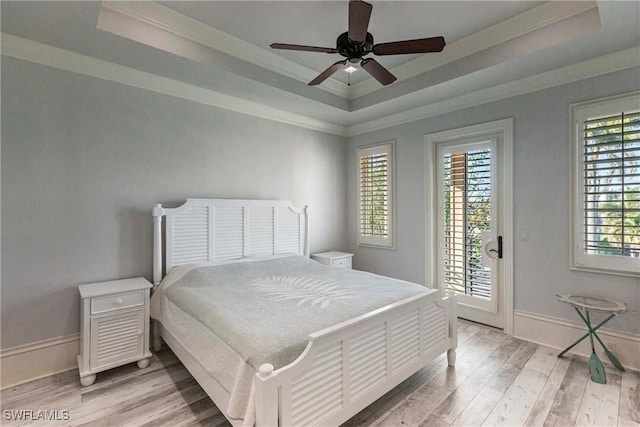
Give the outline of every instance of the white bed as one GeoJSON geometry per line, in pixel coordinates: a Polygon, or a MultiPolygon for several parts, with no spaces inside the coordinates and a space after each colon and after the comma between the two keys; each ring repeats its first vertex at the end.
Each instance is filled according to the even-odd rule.
{"type": "Polygon", "coordinates": [[[233,425],[282,426],[297,425],[338,425],[347,420],[446,350],[450,366],[455,363],[456,333],[455,297],[437,291],[420,293],[309,334],[308,343],[298,358],[276,370],[271,363],[261,364],[255,373],[230,346],[183,310],[171,303],[163,293],[167,287],[201,263],[212,265],[240,262],[244,263],[293,254],[309,256],[308,233],[309,225],[307,208],[297,209],[288,201],[189,199],[179,208],[167,209],[157,205],[154,209],[154,283],[157,287],[163,277],[163,249],[168,274],[152,300],[152,315],[154,319],[154,349],[159,350],[162,337],[233,425]],[[165,245],[162,238],[162,220],[164,216],[165,220],[165,245]]]}

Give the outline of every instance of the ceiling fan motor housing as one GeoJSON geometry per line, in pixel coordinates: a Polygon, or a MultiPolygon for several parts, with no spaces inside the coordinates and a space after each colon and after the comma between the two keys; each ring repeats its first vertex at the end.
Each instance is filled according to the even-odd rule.
{"type": "Polygon", "coordinates": [[[350,40],[348,36],[348,32],[344,32],[338,37],[336,43],[338,53],[346,58],[351,62],[357,62],[365,55],[371,52],[374,42],[373,36],[368,31],[364,43],[356,43],[350,40]]]}

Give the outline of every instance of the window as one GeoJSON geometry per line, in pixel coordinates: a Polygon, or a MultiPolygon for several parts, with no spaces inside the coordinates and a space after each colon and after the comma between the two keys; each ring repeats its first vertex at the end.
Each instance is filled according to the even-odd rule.
{"type": "Polygon", "coordinates": [[[378,145],[358,148],[357,152],[359,176],[358,199],[359,203],[358,216],[359,225],[358,232],[358,244],[362,245],[392,248],[394,244],[393,233],[394,226],[393,217],[393,153],[394,143],[390,142],[378,145]]]}
{"type": "Polygon", "coordinates": [[[574,182],[572,266],[577,269],[584,269],[636,276],[640,275],[640,92],[630,95],[581,104],[572,106],[574,182]]]}

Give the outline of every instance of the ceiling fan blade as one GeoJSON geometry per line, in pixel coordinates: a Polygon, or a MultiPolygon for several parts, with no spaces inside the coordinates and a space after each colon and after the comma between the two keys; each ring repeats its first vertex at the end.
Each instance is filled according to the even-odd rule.
{"type": "Polygon", "coordinates": [[[349,7],[348,38],[353,42],[358,43],[362,43],[365,41],[372,10],[372,5],[360,0],[350,0],[349,7]]]}
{"type": "Polygon", "coordinates": [[[317,85],[321,83],[341,68],[347,63],[347,59],[342,61],[339,61],[335,63],[328,68],[315,78],[315,79],[308,83],[309,86],[313,86],[317,85]]]}
{"type": "Polygon", "coordinates": [[[299,51],[321,52],[326,53],[337,53],[337,49],[333,48],[329,48],[309,46],[277,43],[273,43],[269,46],[274,49],[292,50],[299,51]]]}
{"type": "Polygon", "coordinates": [[[446,44],[443,36],[429,38],[400,41],[378,44],[373,47],[372,52],[377,55],[387,55],[406,54],[423,53],[438,52],[442,51],[446,44]]]}
{"type": "Polygon", "coordinates": [[[371,58],[361,60],[361,67],[377,80],[383,85],[387,85],[393,83],[397,78],[390,72],[375,60],[371,58]]]}

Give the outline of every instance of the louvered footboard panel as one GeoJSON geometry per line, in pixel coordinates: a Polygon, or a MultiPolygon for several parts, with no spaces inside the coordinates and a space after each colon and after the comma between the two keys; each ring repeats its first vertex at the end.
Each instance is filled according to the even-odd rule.
{"type": "Polygon", "coordinates": [[[420,309],[414,309],[408,313],[395,319],[390,322],[391,358],[391,369],[392,373],[400,369],[420,356],[421,349],[420,336],[420,309]]]}
{"type": "Polygon", "coordinates": [[[292,384],[292,424],[298,426],[305,426],[314,425],[328,414],[336,412],[343,406],[343,382],[342,345],[338,343],[324,350],[317,355],[310,369],[299,379],[292,384]]]}
{"type": "Polygon", "coordinates": [[[424,308],[421,313],[421,317],[423,336],[422,338],[423,352],[436,347],[440,346],[449,339],[449,328],[446,311],[434,304],[433,306],[424,308]]]}
{"type": "Polygon", "coordinates": [[[386,341],[387,337],[386,328],[386,323],[371,329],[361,336],[353,339],[350,346],[350,351],[349,358],[351,366],[351,388],[350,393],[352,399],[356,399],[374,387],[386,378],[387,370],[387,362],[386,341]]]}
{"type": "Polygon", "coordinates": [[[280,422],[284,426],[296,425],[312,426],[339,423],[344,421],[424,365],[428,361],[450,347],[451,340],[446,306],[441,303],[432,295],[395,308],[373,318],[349,323],[318,334],[302,356],[290,367],[279,372],[282,390],[280,422]],[[293,379],[289,384],[288,377],[293,379]]]}

